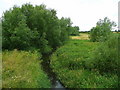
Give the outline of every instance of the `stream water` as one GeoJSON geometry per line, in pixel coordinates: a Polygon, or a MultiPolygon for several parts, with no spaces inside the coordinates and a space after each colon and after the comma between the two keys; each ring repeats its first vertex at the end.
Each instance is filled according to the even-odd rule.
{"type": "Polygon", "coordinates": [[[51,54],[47,55],[43,55],[42,60],[43,60],[42,64],[41,62],[43,70],[47,73],[47,74],[51,82],[52,86],[51,88],[54,90],[57,88],[61,88],[62,90],[66,90],[64,86],[62,84],[57,78],[55,73],[53,72],[51,67],[50,66],[50,58],[51,54]]]}

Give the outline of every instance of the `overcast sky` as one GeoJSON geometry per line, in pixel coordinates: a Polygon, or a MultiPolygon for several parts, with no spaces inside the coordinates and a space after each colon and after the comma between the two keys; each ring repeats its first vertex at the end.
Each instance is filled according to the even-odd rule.
{"type": "Polygon", "coordinates": [[[29,3],[29,2],[34,5],[37,5],[44,4],[48,7],[46,8],[52,8],[56,10],[57,11],[57,15],[59,18],[64,17],[70,17],[73,23],[73,25],[79,26],[81,31],[87,31],[89,30],[96,25],[96,22],[100,19],[102,19],[107,16],[109,18],[113,21],[118,22],[118,1],[120,1],[120,0],[0,0],[0,18],[2,15],[3,11],[8,10],[15,5],[21,6],[22,4],[29,3]]]}

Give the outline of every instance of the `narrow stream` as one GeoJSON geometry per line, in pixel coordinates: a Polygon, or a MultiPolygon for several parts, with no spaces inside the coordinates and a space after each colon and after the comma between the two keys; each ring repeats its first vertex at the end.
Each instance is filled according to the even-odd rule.
{"type": "Polygon", "coordinates": [[[54,90],[57,88],[61,88],[63,90],[67,90],[65,88],[57,78],[55,73],[53,72],[51,67],[50,66],[50,58],[51,54],[47,55],[43,55],[42,60],[43,60],[42,64],[41,62],[43,70],[47,73],[47,74],[51,82],[52,86],[51,88],[54,90]]]}

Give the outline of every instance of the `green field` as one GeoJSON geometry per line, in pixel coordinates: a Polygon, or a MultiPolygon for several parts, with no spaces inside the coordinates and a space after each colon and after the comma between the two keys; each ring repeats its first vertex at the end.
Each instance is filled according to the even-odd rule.
{"type": "Polygon", "coordinates": [[[42,56],[39,56],[37,52],[33,52],[19,51],[15,50],[13,51],[4,51],[2,54],[3,60],[2,58],[3,62],[2,79],[2,83],[3,83],[2,87],[5,88],[50,88],[51,86],[50,82],[47,76],[43,71],[40,64],[41,60],[38,59],[42,56]]]}
{"type": "Polygon", "coordinates": [[[93,57],[94,53],[96,49],[100,43],[96,42],[91,42],[88,40],[78,40],[75,39],[68,41],[67,44],[61,47],[52,55],[51,60],[51,66],[53,69],[56,74],[57,72],[58,77],[63,84],[64,84],[66,88],[113,88],[117,87],[118,83],[118,76],[115,74],[103,74],[105,75],[100,74],[98,70],[96,69],[92,69],[92,65],[94,64],[90,62],[93,57]]]}

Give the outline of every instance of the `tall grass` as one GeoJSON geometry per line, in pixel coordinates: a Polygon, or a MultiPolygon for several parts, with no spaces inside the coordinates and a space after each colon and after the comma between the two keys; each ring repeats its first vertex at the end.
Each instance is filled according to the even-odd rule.
{"type": "MultiPolygon", "coordinates": [[[[91,42],[88,40],[70,40],[68,43],[60,48],[52,55],[51,60],[51,66],[56,74],[57,72],[58,77],[63,84],[68,88],[116,88],[118,84],[118,76],[115,74],[106,74],[102,75],[102,74],[98,72],[100,71],[96,69],[92,69],[93,64],[90,62],[94,55],[95,51],[99,44],[98,42],[91,42]]],[[[99,62],[98,63],[99,65],[99,62]]]]}
{"type": "Polygon", "coordinates": [[[2,59],[3,61],[3,68],[2,72],[4,73],[2,73],[3,79],[2,77],[3,88],[49,88],[51,86],[47,76],[42,70],[40,64],[39,58],[41,57],[37,52],[33,52],[19,51],[15,50],[13,51],[5,51],[2,53],[3,57],[2,59]]]}

